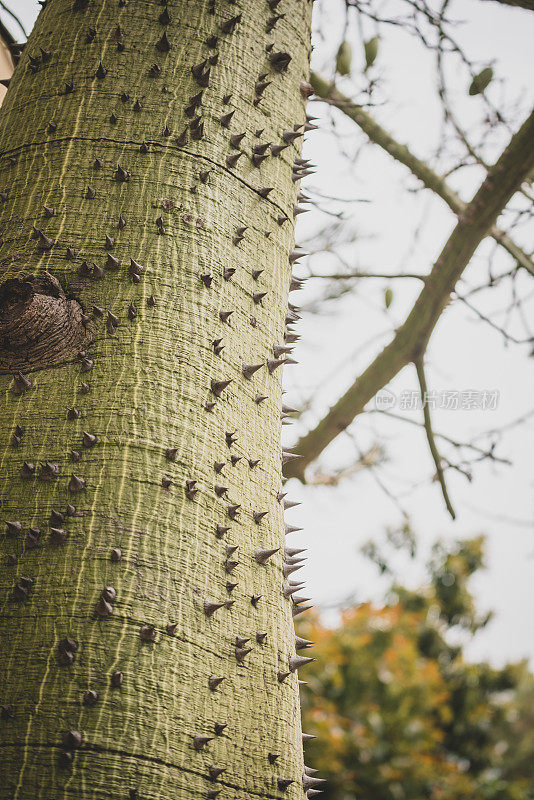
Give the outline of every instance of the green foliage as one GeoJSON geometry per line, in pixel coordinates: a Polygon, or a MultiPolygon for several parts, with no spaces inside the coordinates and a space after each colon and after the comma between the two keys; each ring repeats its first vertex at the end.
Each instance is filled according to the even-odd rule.
{"type": "Polygon", "coordinates": [[[490,616],[478,614],[468,584],[470,577],[484,566],[484,537],[457,542],[450,548],[439,542],[433,550],[424,587],[414,592],[393,576],[393,563],[401,552],[416,556],[416,544],[409,524],[397,531],[386,531],[386,548],[371,543],[362,548],[384,574],[392,575],[386,601],[380,608],[367,602],[344,611],[338,628],[326,628],[317,617],[300,624],[299,635],[315,641],[318,661],[307,669],[308,688],[303,697],[304,729],[320,737],[309,746],[312,764],[322,770],[328,781],[325,797],[339,800],[353,797],[364,800],[525,800],[534,797],[534,679],[523,661],[497,669],[486,663],[467,663],[462,652],[469,638],[486,624],[490,616]]]}
{"type": "Polygon", "coordinates": [[[348,41],[342,41],[338,50],[336,58],[336,70],[339,75],[344,76],[348,75],[351,71],[352,55],[352,48],[348,41]]]}
{"type": "Polygon", "coordinates": [[[473,96],[483,93],[492,80],[494,75],[492,67],[486,67],[472,79],[469,89],[469,95],[473,96]]]}
{"type": "Polygon", "coordinates": [[[370,68],[374,63],[378,55],[379,37],[375,36],[369,40],[364,43],[364,52],[366,65],[366,69],[370,68]]]}

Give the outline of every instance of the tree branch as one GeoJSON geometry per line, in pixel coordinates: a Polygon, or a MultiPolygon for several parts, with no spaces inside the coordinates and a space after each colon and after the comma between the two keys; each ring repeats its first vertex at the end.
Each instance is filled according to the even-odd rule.
{"type": "MultiPolygon", "coordinates": [[[[492,0],[493,2],[497,2],[501,4],[515,7],[519,7],[528,10],[534,10],[534,0],[492,0]]],[[[488,0],[483,0],[486,2],[488,0]]]]}
{"type": "Polygon", "coordinates": [[[373,278],[386,279],[390,280],[404,278],[416,279],[425,282],[427,276],[419,273],[394,273],[364,272],[357,270],[356,271],[344,273],[334,273],[325,275],[314,273],[310,273],[307,277],[328,280],[341,280],[367,278],[373,278]]]}
{"type": "Polygon", "coordinates": [[[435,440],[431,419],[429,406],[427,401],[428,391],[424,367],[423,358],[420,358],[415,361],[415,366],[418,378],[423,409],[424,421],[424,426],[430,451],[436,468],[436,475],[441,487],[442,492],[446,507],[453,520],[457,517],[453,508],[448,494],[442,462],[435,440]]]}
{"type": "MultiPolygon", "coordinates": [[[[360,127],[370,140],[381,147],[396,160],[403,164],[429,189],[444,200],[452,211],[458,216],[464,213],[467,205],[453,189],[449,187],[445,179],[433,171],[428,164],[415,156],[406,145],[400,144],[363,109],[337,90],[334,86],[315,73],[312,73],[310,80],[316,95],[343,112],[360,127]]],[[[495,225],[488,232],[521,266],[534,275],[534,262],[507,234],[495,225]]]]}
{"type": "Polygon", "coordinates": [[[450,295],[483,238],[488,234],[500,214],[521,183],[534,167],[534,112],[532,112],[493,166],[470,203],[466,207],[432,269],[411,311],[390,342],[330,410],[317,426],[300,439],[294,449],[302,458],[286,464],[286,475],[304,480],[305,469],[363,410],[366,404],[406,366],[422,356],[439,317],[450,300],[450,295]]]}
{"type": "Polygon", "coordinates": [[[17,15],[6,5],[0,0],[0,8],[6,12],[15,22],[21,30],[26,39],[28,35],[21,21],[17,15]]]}

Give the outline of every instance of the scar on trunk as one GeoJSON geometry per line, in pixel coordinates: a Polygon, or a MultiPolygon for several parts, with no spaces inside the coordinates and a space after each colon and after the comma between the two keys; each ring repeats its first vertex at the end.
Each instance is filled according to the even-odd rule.
{"type": "Polygon", "coordinates": [[[0,283],[0,372],[26,371],[46,368],[74,358],[80,350],[90,342],[92,337],[87,318],[79,302],[67,297],[59,281],[47,271],[37,275],[29,274],[0,283]]]}

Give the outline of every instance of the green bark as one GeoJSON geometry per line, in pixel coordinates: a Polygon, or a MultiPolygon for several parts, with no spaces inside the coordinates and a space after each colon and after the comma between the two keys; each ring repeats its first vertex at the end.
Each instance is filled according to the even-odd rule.
{"type": "Polygon", "coordinates": [[[274,345],[284,341],[296,190],[291,171],[302,140],[288,133],[305,122],[305,102],[299,85],[308,78],[310,0],[243,3],[172,0],[165,6],[153,0],[48,0],[18,64],[0,117],[0,266],[0,507],[1,521],[0,721],[1,799],[22,800],[129,798],[156,800],[196,797],[301,797],[303,769],[297,675],[288,665],[295,651],[291,601],[281,592],[284,537],[280,441],[281,369],[267,369],[274,345]],[[252,160],[253,147],[269,142],[289,146],[257,165],[252,160]],[[255,550],[282,548],[263,564],[254,557],[255,550]],[[258,96],[254,88],[263,72],[271,84],[258,96]],[[262,364],[249,380],[243,375],[243,364],[262,364]],[[247,639],[248,655],[236,646],[236,636],[247,639]],[[212,615],[205,602],[225,603],[212,615]],[[243,133],[245,138],[233,148],[229,137],[243,133]],[[294,780],[287,790],[280,789],[278,778],[294,780]],[[290,53],[288,66],[273,53],[290,53]],[[211,690],[210,676],[225,678],[211,690]],[[243,150],[237,165],[227,158],[243,150]]]}

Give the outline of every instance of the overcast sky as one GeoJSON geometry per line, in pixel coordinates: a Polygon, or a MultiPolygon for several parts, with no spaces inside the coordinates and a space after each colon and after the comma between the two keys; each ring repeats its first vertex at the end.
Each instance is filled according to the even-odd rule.
{"type": "MultiPolygon", "coordinates": [[[[533,478],[534,421],[509,433],[501,453],[514,462],[513,468],[488,464],[477,466],[472,484],[457,474],[448,474],[450,493],[457,511],[456,523],[447,516],[437,485],[427,481],[433,470],[424,436],[413,426],[401,423],[377,425],[375,417],[366,417],[353,427],[359,448],[380,440],[389,460],[382,475],[410,515],[425,552],[439,536],[451,539],[487,533],[489,569],[473,583],[481,608],[496,610],[495,619],[469,649],[473,658],[489,658],[496,663],[534,655],[534,582],[533,478]]],[[[343,252],[353,266],[366,270],[427,272],[454,225],[450,212],[427,194],[409,192],[417,183],[380,151],[368,147],[350,171],[331,137],[320,130],[312,134],[305,148],[319,168],[308,184],[324,194],[370,201],[343,206],[360,238],[343,252]],[[421,221],[417,248],[412,248],[412,233],[421,221]]],[[[375,571],[357,552],[362,543],[400,520],[398,508],[387,497],[368,471],[334,489],[290,485],[290,497],[303,503],[290,513],[292,521],[306,528],[298,540],[310,548],[306,571],[312,595],[318,604],[330,608],[352,594],[360,600],[378,598],[383,587],[375,571]]],[[[428,378],[433,391],[499,391],[496,410],[435,411],[435,427],[458,440],[469,440],[479,432],[506,424],[532,409],[534,392],[533,363],[525,347],[504,346],[502,336],[481,323],[466,308],[448,308],[433,338],[428,357],[428,378]]],[[[334,305],[329,315],[305,317],[299,332],[304,336],[297,355],[302,364],[287,375],[288,403],[314,397],[313,410],[304,418],[302,430],[316,422],[366,365],[386,339],[375,336],[402,321],[418,287],[396,282],[394,300],[387,319],[382,308],[383,284],[378,283],[334,305]]],[[[423,158],[435,151],[440,131],[440,114],[435,91],[436,81],[432,57],[393,27],[381,43],[377,68],[389,101],[373,111],[379,120],[423,158]]],[[[483,66],[492,62],[497,75],[526,109],[532,100],[534,13],[479,0],[463,0],[450,5],[460,9],[465,22],[456,32],[467,52],[483,66]]],[[[343,18],[338,0],[329,1],[327,15],[315,15],[322,29],[315,36],[316,67],[322,69],[342,38],[343,18]]],[[[323,468],[339,467],[354,458],[354,444],[341,436],[320,461],[323,468]]],[[[478,99],[468,98],[465,73],[450,74],[465,123],[471,124],[478,99]]],[[[474,258],[465,279],[472,285],[482,280],[490,246],[485,242],[474,258]]],[[[337,118],[343,145],[350,153],[363,141],[353,123],[337,118]]],[[[472,195],[481,176],[472,170],[451,179],[466,200],[472,195]]],[[[34,0],[11,0],[28,31],[40,7],[34,0]]],[[[389,387],[395,396],[418,389],[413,371],[406,369],[389,387]]],[[[325,225],[327,217],[314,213],[298,226],[302,238],[325,225]]],[[[479,306],[486,314],[503,305],[507,297],[497,292],[479,306]]],[[[332,263],[324,256],[312,259],[313,270],[326,272],[332,263]]],[[[413,565],[404,577],[415,585],[421,576],[421,566],[413,565]]],[[[318,286],[313,283],[298,301],[305,303],[314,298],[318,286]]],[[[533,230],[522,233],[524,247],[533,249],[533,230]]],[[[496,272],[511,265],[506,255],[495,260],[496,272]]],[[[346,92],[355,91],[359,80],[345,80],[346,92]]],[[[18,37],[17,29],[3,12],[1,17],[18,37]]],[[[493,99],[500,100],[501,84],[496,80],[493,99]]],[[[420,410],[403,412],[420,421],[420,410]]],[[[520,285],[524,292],[531,291],[527,278],[520,285]]],[[[313,114],[322,115],[321,106],[312,104],[313,114]]],[[[357,30],[349,31],[357,47],[357,30]]],[[[359,51],[354,63],[361,64],[359,51]]]]}

